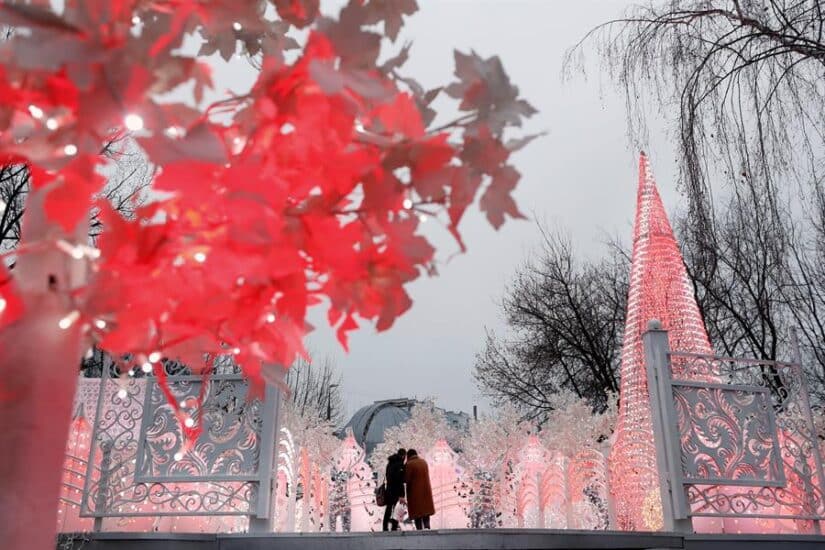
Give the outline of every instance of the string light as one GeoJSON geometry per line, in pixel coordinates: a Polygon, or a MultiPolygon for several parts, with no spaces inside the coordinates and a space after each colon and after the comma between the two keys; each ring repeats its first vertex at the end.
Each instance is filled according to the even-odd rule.
{"type": "Polygon", "coordinates": [[[424,214],[423,213],[419,215],[419,221],[422,223],[426,222],[428,218],[425,214],[424,214]]]}
{"type": "Polygon", "coordinates": [[[184,136],[184,131],[181,127],[177,126],[170,126],[165,129],[164,132],[165,135],[170,138],[178,138],[184,136]]]}
{"type": "Polygon", "coordinates": [[[183,453],[179,452],[176,452],[173,457],[175,461],[179,461],[182,460],[183,456],[183,453]]]}
{"type": "Polygon", "coordinates": [[[127,389],[120,389],[117,393],[117,397],[121,399],[123,399],[127,397],[128,393],[126,390],[127,389]]]}
{"type": "Polygon", "coordinates": [[[63,150],[65,155],[69,156],[73,156],[77,154],[78,150],[77,146],[73,144],[69,144],[65,145],[63,150]]]}
{"type": "Polygon", "coordinates": [[[660,478],[657,465],[642,338],[650,320],[659,319],[670,331],[669,340],[679,342],[680,350],[707,356],[713,353],[685,270],[684,263],[646,157],[640,157],[636,215],[634,225],[633,248],[627,308],[627,319],[621,357],[620,406],[610,462],[611,490],[616,494],[616,512],[618,523],[634,530],[660,529],[662,506],[659,489],[660,478]]]}
{"type": "Polygon", "coordinates": [[[104,319],[100,319],[99,318],[94,320],[94,323],[97,328],[102,330],[106,328],[107,324],[104,319]]]}
{"type": "Polygon", "coordinates": [[[412,200],[408,198],[405,198],[402,204],[404,209],[410,209],[412,208],[413,204],[412,200]]]}
{"type": "Polygon", "coordinates": [[[193,256],[194,259],[199,263],[204,263],[206,260],[207,255],[203,252],[196,252],[193,256]]]}
{"type": "Polygon", "coordinates": [[[266,317],[266,321],[269,323],[274,323],[276,319],[276,317],[274,313],[268,313],[266,317]]]}
{"type": "Polygon", "coordinates": [[[237,22],[233,22],[232,26],[235,31],[239,32],[241,31],[243,27],[242,26],[239,22],[235,21],[237,22]]]}
{"type": "Polygon", "coordinates": [[[232,353],[235,355],[239,355],[241,352],[240,348],[236,347],[234,349],[233,347],[232,353]]]}
{"type": "Polygon", "coordinates": [[[141,116],[134,113],[128,113],[124,118],[124,123],[127,129],[131,131],[138,131],[144,129],[144,122],[141,116]]]}
{"type": "Polygon", "coordinates": [[[59,125],[58,121],[54,118],[48,118],[46,121],[46,126],[49,130],[53,130],[57,129],[59,125]]]}
{"type": "Polygon", "coordinates": [[[77,310],[73,310],[65,316],[59,320],[58,324],[59,328],[65,330],[72,326],[80,317],[80,312],[77,310]]]}
{"type": "Polygon", "coordinates": [[[284,124],[281,127],[280,131],[282,135],[287,135],[291,133],[295,130],[295,126],[288,122],[284,124]]]}
{"type": "Polygon", "coordinates": [[[40,119],[42,118],[44,114],[43,110],[38,107],[32,104],[28,106],[28,110],[32,117],[36,119],[40,119]]]}
{"type": "Polygon", "coordinates": [[[7,302],[5,298],[1,297],[0,298],[0,313],[1,313],[5,310],[7,306],[7,302]]]}
{"type": "Polygon", "coordinates": [[[150,362],[155,363],[161,360],[162,356],[162,355],[160,351],[154,351],[149,354],[148,359],[150,362]]]}
{"type": "Polygon", "coordinates": [[[153,366],[150,362],[145,362],[142,366],[142,371],[147,374],[152,372],[153,368],[153,366]]]}
{"type": "Polygon", "coordinates": [[[141,19],[138,15],[134,15],[131,20],[131,22],[135,25],[136,25],[140,24],[142,20],[141,19]]]}
{"type": "Polygon", "coordinates": [[[194,419],[190,417],[187,417],[184,422],[184,425],[187,427],[193,427],[195,423],[194,419]]]}

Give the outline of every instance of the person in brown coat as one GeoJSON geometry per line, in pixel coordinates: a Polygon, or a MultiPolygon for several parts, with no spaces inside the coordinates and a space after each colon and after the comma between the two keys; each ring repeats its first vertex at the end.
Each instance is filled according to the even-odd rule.
{"type": "Polygon", "coordinates": [[[409,517],[413,519],[417,530],[430,529],[430,518],[435,512],[432,492],[427,463],[423,458],[419,457],[414,449],[408,449],[407,454],[407,462],[405,468],[405,475],[407,502],[409,517]]]}

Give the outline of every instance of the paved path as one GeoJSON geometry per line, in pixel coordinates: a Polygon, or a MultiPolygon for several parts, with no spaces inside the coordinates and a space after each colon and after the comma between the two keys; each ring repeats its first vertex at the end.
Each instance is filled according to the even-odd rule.
{"type": "Polygon", "coordinates": [[[62,550],[312,550],[418,550],[441,549],[496,550],[531,550],[546,549],[569,550],[662,550],[666,549],[701,550],[825,550],[825,537],[804,536],[716,535],[693,535],[685,536],[663,533],[643,533],[542,530],[497,529],[493,530],[451,530],[422,532],[370,533],[289,534],[197,535],[156,533],[150,534],[106,533],[79,535],[72,543],[57,546],[62,550]]]}

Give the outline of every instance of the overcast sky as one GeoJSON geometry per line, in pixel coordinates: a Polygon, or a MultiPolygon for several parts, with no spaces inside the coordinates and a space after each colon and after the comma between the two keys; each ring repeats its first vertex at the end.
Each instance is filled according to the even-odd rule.
{"type": "MultiPolygon", "coordinates": [[[[514,195],[524,214],[567,231],[581,255],[597,256],[607,233],[629,238],[634,211],[638,148],[627,137],[623,100],[597,72],[563,83],[560,71],[564,53],[595,25],[620,15],[631,2],[600,0],[418,0],[423,9],[409,20],[402,38],[414,41],[406,71],[428,88],[451,81],[454,49],[474,49],[483,56],[499,55],[512,80],[539,112],[527,125],[526,132],[547,131],[549,135],[533,142],[513,158],[523,177],[514,195]]],[[[475,208],[466,215],[460,227],[469,251],[440,266],[440,276],[420,279],[408,287],[415,305],[388,332],[377,333],[368,326],[350,336],[350,354],[344,354],[318,312],[311,319],[318,329],[307,342],[316,357],[332,356],[343,373],[344,396],[349,414],[372,401],[396,397],[433,397],[440,407],[471,412],[473,403],[488,408],[472,378],[474,356],[483,346],[485,328],[505,332],[497,304],[508,280],[538,243],[538,233],[532,221],[508,222],[499,232],[493,230],[475,208]]],[[[667,208],[671,211],[678,207],[674,148],[660,131],[651,143],[641,144],[648,153],[667,208]]],[[[215,80],[219,87],[241,87],[253,77],[244,61],[216,67],[215,80]]],[[[454,242],[433,224],[428,230],[439,247],[438,257],[445,261],[455,250],[454,242]]],[[[591,68],[599,69],[595,54],[591,50],[591,68]]]]}

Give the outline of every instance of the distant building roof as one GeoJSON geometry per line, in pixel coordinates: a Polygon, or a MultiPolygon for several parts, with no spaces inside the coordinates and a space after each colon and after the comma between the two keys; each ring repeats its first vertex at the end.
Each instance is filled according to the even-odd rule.
{"type": "MultiPolygon", "coordinates": [[[[363,407],[356,411],[348,423],[338,433],[341,437],[347,429],[351,429],[356,440],[366,451],[368,455],[384,440],[384,433],[388,428],[400,425],[411,418],[413,406],[421,404],[421,402],[414,399],[404,398],[375,401],[374,403],[363,407]]],[[[450,425],[458,430],[465,431],[469,428],[469,416],[461,412],[446,411],[439,409],[444,412],[445,418],[450,425]]]]}

